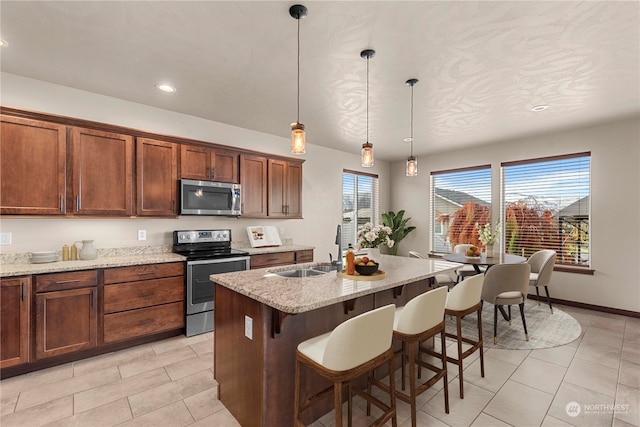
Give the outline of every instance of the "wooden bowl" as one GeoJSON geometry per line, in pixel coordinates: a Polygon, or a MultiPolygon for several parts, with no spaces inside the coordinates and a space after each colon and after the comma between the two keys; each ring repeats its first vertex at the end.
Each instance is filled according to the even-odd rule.
{"type": "Polygon", "coordinates": [[[376,263],[376,264],[371,266],[367,265],[355,265],[355,270],[361,275],[368,276],[373,274],[378,270],[379,266],[380,265],[376,263]]]}

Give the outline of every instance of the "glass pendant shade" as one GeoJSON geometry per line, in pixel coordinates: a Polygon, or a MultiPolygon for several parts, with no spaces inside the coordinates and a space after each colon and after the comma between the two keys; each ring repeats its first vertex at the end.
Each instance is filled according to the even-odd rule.
{"type": "Polygon", "coordinates": [[[291,153],[296,154],[305,154],[305,142],[306,138],[305,133],[305,128],[303,124],[298,123],[294,123],[290,125],[292,129],[291,140],[291,153]]]}
{"type": "Polygon", "coordinates": [[[417,169],[418,164],[417,157],[413,156],[409,156],[407,159],[406,164],[406,176],[410,177],[417,176],[418,172],[418,167],[417,169]]]}
{"type": "Polygon", "coordinates": [[[373,146],[371,143],[367,142],[362,145],[362,166],[365,167],[372,167],[374,164],[374,159],[373,146]]]}

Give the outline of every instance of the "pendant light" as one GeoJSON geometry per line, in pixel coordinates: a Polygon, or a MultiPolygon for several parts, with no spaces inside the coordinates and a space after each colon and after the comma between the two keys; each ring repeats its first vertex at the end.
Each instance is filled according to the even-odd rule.
{"type": "Polygon", "coordinates": [[[375,55],[375,51],[370,49],[361,51],[360,57],[367,59],[367,108],[366,119],[367,133],[366,142],[362,146],[362,158],[361,162],[363,167],[372,167],[374,164],[374,160],[373,145],[369,141],[369,59],[375,55]]]}
{"type": "Polygon", "coordinates": [[[413,123],[414,95],[413,86],[418,83],[418,79],[410,79],[406,81],[406,85],[411,86],[411,108],[410,131],[410,137],[405,139],[405,141],[409,141],[411,145],[411,150],[410,155],[407,159],[406,164],[406,176],[410,177],[417,176],[418,172],[418,164],[417,157],[413,155],[413,123]]]}
{"type": "Polygon", "coordinates": [[[305,133],[305,126],[299,122],[300,100],[300,20],[307,16],[307,8],[303,5],[294,5],[290,7],[289,12],[292,17],[298,21],[297,46],[297,121],[291,124],[291,128],[292,132],[291,137],[291,153],[296,154],[305,154],[305,144],[306,140],[305,133]]]}

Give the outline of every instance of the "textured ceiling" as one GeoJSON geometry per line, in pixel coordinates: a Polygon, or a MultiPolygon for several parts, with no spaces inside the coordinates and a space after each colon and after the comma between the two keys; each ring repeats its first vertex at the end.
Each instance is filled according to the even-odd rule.
{"type": "MultiPolygon", "coordinates": [[[[414,152],[419,155],[609,120],[640,113],[640,2],[505,1],[459,2],[412,1],[342,2],[307,1],[308,15],[301,23],[301,90],[300,121],[306,125],[308,142],[356,153],[366,138],[366,61],[359,56],[362,49],[373,48],[377,53],[370,61],[369,140],[375,145],[376,157],[395,161],[409,155],[409,145],[402,140],[409,134],[410,88],[404,82],[411,77],[421,80],[415,87],[414,152]],[[551,108],[536,114],[529,109],[543,103],[551,108]]],[[[268,1],[211,1],[41,2],[1,0],[1,37],[10,43],[0,51],[2,71],[98,93],[288,138],[289,124],[296,121],[296,22],[287,11],[294,2],[268,1]],[[160,93],[154,86],[160,81],[171,82],[178,90],[173,94],[160,93]]]]}

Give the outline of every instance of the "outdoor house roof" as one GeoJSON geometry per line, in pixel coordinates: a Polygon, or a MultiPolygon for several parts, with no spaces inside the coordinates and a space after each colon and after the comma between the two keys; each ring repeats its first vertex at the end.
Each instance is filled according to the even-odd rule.
{"type": "Polygon", "coordinates": [[[490,206],[490,203],[464,192],[452,190],[444,189],[436,187],[435,192],[436,197],[439,197],[451,203],[461,207],[465,203],[470,201],[482,206],[490,206]]]}

